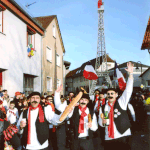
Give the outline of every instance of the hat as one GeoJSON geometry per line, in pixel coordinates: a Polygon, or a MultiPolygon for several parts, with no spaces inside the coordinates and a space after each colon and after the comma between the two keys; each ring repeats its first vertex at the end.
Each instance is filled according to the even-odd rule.
{"type": "Polygon", "coordinates": [[[22,94],[18,91],[15,93],[15,96],[20,95],[22,94]]]}
{"type": "Polygon", "coordinates": [[[33,93],[29,94],[28,98],[30,98],[35,95],[37,95],[41,97],[41,94],[40,93],[35,91],[36,92],[31,92],[33,93]]]}
{"type": "Polygon", "coordinates": [[[114,88],[109,88],[106,90],[106,94],[108,91],[116,91],[114,92],[118,93],[118,90],[114,88]]]}
{"type": "Polygon", "coordinates": [[[81,98],[81,99],[84,98],[88,99],[89,100],[90,99],[89,94],[83,94],[81,98]]]}

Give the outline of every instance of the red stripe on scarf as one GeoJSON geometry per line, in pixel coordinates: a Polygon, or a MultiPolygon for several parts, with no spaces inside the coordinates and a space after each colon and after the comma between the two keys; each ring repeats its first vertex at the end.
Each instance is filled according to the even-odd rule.
{"type": "Polygon", "coordinates": [[[99,95],[96,95],[95,98],[95,104],[99,99],[99,95]]]}
{"type": "Polygon", "coordinates": [[[114,123],[113,125],[114,119],[114,103],[117,101],[114,101],[112,105],[108,102],[109,107],[110,105],[110,110],[109,115],[110,123],[108,127],[108,130],[109,138],[114,138],[114,123]]]}
{"type": "Polygon", "coordinates": [[[85,113],[85,111],[87,107],[82,108],[80,105],[78,106],[81,112],[81,114],[79,122],[79,126],[78,133],[84,133],[84,117],[88,115],[85,113]]]}
{"type": "Polygon", "coordinates": [[[29,108],[28,121],[28,133],[27,144],[31,144],[31,138],[30,140],[31,136],[31,110],[35,110],[35,109],[39,108],[39,122],[44,122],[44,113],[41,105],[40,104],[36,107],[34,107],[30,106],[29,108]]]}

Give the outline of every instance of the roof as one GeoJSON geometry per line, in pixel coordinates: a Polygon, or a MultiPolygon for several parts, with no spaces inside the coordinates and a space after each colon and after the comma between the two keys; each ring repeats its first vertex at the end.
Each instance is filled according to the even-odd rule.
{"type": "Polygon", "coordinates": [[[57,15],[53,15],[49,16],[45,16],[37,17],[33,18],[38,22],[41,23],[42,26],[45,30],[53,20],[54,19],[56,19],[57,28],[58,30],[59,36],[61,40],[62,47],[64,54],[65,52],[65,50],[62,38],[59,25],[57,17],[57,15]]]}
{"type": "Polygon", "coordinates": [[[57,15],[51,15],[53,16],[49,16],[35,17],[34,19],[41,24],[44,29],[46,29],[48,26],[56,16],[57,15]]]}
{"type": "Polygon", "coordinates": [[[145,74],[150,70],[150,67],[142,73],[139,77],[141,77],[145,74]]]}
{"type": "MultiPolygon", "coordinates": [[[[93,67],[94,68],[95,68],[96,58],[94,58],[94,59],[88,61],[82,64],[81,67],[77,68],[78,69],[73,70],[73,73],[68,75],[70,76],[69,77],[72,75],[73,77],[82,76],[83,74],[84,69],[85,67],[88,63],[90,61],[90,62],[93,67]],[[75,73],[75,71],[76,71],[76,72],[75,73]]],[[[112,60],[109,56],[108,54],[107,57],[107,62],[114,62],[114,60],[112,60]]],[[[100,64],[102,64],[102,57],[100,57],[100,64]]],[[[70,73],[71,72],[70,70],[69,74],[70,73]]],[[[66,77],[68,77],[67,75],[66,77]]]]}
{"type": "Polygon", "coordinates": [[[66,78],[72,77],[77,71],[79,68],[77,68],[69,72],[66,76],[66,78]]]}
{"type": "Polygon", "coordinates": [[[148,22],[146,29],[143,41],[141,48],[141,50],[149,49],[150,47],[150,16],[148,22]]]}
{"type": "MultiPolygon", "coordinates": [[[[118,66],[118,68],[126,68],[127,66],[127,64],[129,61],[124,63],[123,63],[118,66]]],[[[132,61],[130,61],[132,64],[134,64],[135,68],[137,65],[137,63],[139,68],[141,65],[141,63],[136,62],[132,61]]],[[[142,64],[142,68],[143,67],[150,67],[150,66],[142,64]]],[[[110,68],[112,69],[108,69],[110,70],[114,70],[114,68],[110,68]]]]}
{"type": "MultiPolygon", "coordinates": [[[[30,21],[29,22],[27,21],[28,19],[31,20],[38,28],[35,29],[38,31],[37,29],[39,28],[40,29],[43,31],[45,31],[45,29],[37,22],[23,9],[20,5],[13,0],[8,0],[10,1],[6,0],[1,0],[1,3],[8,8],[12,10],[11,11],[17,15],[19,17],[25,22],[32,26],[33,24],[30,23],[30,21]],[[24,15],[23,17],[21,16],[24,15]],[[27,16],[27,20],[26,18],[27,16]]],[[[43,34],[41,32],[38,33],[43,34]]]]}

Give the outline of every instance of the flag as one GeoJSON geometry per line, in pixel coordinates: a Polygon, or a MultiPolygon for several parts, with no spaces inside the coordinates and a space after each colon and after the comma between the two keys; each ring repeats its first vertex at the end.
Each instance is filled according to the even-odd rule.
{"type": "Polygon", "coordinates": [[[88,63],[85,67],[83,73],[84,78],[88,79],[89,80],[97,80],[98,78],[98,77],[93,67],[89,61],[88,63]]]}
{"type": "Polygon", "coordinates": [[[120,70],[119,70],[116,62],[115,61],[114,75],[114,77],[117,77],[118,83],[120,90],[124,91],[126,87],[126,82],[123,75],[120,70]]]}

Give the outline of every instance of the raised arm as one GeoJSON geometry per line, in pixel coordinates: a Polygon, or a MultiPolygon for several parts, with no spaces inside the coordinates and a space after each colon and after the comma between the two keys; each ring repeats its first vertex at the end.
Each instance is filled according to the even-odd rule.
{"type": "Polygon", "coordinates": [[[64,86],[60,85],[55,92],[54,97],[54,102],[56,109],[57,109],[61,112],[63,112],[65,109],[67,105],[67,104],[66,100],[62,105],[60,97],[60,92],[62,91],[62,87],[64,86]]]}
{"type": "Polygon", "coordinates": [[[129,102],[133,89],[133,69],[134,65],[130,62],[128,63],[127,64],[127,69],[124,69],[129,73],[129,77],[126,85],[126,89],[124,91],[122,95],[118,100],[119,103],[122,109],[126,110],[128,102],[129,102]]]}

